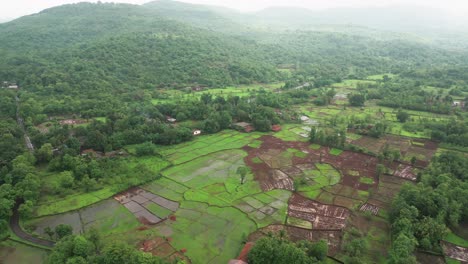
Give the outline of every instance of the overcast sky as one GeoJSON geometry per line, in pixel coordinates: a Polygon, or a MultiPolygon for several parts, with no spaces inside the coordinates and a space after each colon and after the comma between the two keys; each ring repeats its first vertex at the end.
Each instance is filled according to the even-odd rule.
{"type": "MultiPolygon", "coordinates": [[[[468,0],[180,0],[184,2],[206,4],[230,7],[243,11],[255,11],[270,6],[292,6],[305,7],[311,9],[321,9],[337,7],[360,7],[377,6],[400,5],[418,5],[439,8],[449,10],[453,15],[460,16],[468,16],[468,0]]],[[[83,2],[74,0],[0,0],[0,19],[9,18],[14,18],[38,12],[47,8],[69,3],[83,2]]],[[[126,3],[141,4],[152,0],[121,0],[107,1],[105,0],[101,2],[124,2],[126,3]]],[[[93,0],[87,2],[98,2],[93,0]]]]}

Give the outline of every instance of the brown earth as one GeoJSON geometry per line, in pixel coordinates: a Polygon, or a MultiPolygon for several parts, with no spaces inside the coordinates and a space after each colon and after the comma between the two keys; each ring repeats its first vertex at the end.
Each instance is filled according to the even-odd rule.
{"type": "MultiPolygon", "coordinates": [[[[329,154],[329,148],[323,147],[317,150],[310,149],[310,143],[304,142],[298,142],[284,141],[272,136],[262,136],[259,140],[263,141],[262,145],[258,148],[244,147],[244,150],[248,152],[248,156],[244,159],[246,163],[252,170],[256,179],[260,184],[262,190],[267,191],[274,189],[282,189],[293,190],[293,182],[292,177],[300,174],[303,169],[304,164],[327,163],[340,170],[343,176],[341,180],[342,184],[361,190],[366,191],[372,187],[377,186],[378,182],[376,175],[376,166],[378,161],[375,157],[365,154],[346,151],[337,156],[329,154]],[[281,154],[291,148],[305,153],[305,157],[292,156],[292,158],[281,154]],[[367,184],[359,181],[360,177],[365,177],[374,179],[374,184],[367,184]],[[351,176],[350,172],[359,172],[359,177],[351,176]],[[254,162],[254,158],[259,158],[263,161],[262,163],[254,162]]],[[[399,164],[395,162],[395,168],[399,164]]]]}
{"type": "Polygon", "coordinates": [[[468,263],[468,248],[461,247],[451,243],[445,241],[441,241],[442,246],[444,251],[444,254],[450,258],[458,260],[462,262],[463,263],[468,263]]]}
{"type": "Polygon", "coordinates": [[[332,205],[328,205],[324,204],[305,198],[302,196],[297,194],[293,194],[289,201],[288,211],[288,215],[297,218],[302,219],[311,223],[312,223],[312,229],[315,230],[342,230],[346,225],[347,218],[349,217],[350,211],[346,208],[332,205]]]}

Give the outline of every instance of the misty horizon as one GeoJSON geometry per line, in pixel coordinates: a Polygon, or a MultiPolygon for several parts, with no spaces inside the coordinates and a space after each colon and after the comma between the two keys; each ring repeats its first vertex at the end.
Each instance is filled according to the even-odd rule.
{"type": "MultiPolygon", "coordinates": [[[[263,1],[265,0],[243,0],[239,1],[229,0],[225,1],[213,0],[178,0],[174,2],[181,2],[191,4],[222,7],[232,9],[244,13],[252,13],[271,8],[297,8],[320,12],[332,9],[370,9],[374,8],[383,9],[387,8],[391,9],[398,8],[419,8],[438,10],[451,19],[461,19],[468,15],[468,4],[458,0],[444,1],[423,1],[419,0],[405,1],[400,0],[394,1],[389,0],[385,1],[360,1],[356,0],[348,1],[341,0],[327,1],[320,0],[316,1],[294,0],[287,1],[283,0],[263,1]]],[[[91,2],[95,3],[99,1],[56,0],[46,1],[19,0],[14,2],[0,4],[0,23],[15,19],[23,16],[37,13],[43,10],[63,5],[84,2],[91,2]]],[[[137,0],[118,0],[116,1],[100,1],[103,3],[124,3],[140,5],[155,1],[137,0]]]]}

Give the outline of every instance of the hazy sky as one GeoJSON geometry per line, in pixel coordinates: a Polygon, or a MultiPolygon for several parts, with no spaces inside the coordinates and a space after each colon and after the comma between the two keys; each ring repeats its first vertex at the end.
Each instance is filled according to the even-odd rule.
{"type": "MultiPolygon", "coordinates": [[[[225,6],[237,9],[243,11],[255,11],[270,6],[295,6],[304,7],[312,9],[320,9],[338,7],[363,7],[370,6],[407,5],[419,5],[444,9],[450,11],[453,15],[462,16],[468,16],[468,0],[180,0],[185,2],[225,6]]],[[[83,2],[75,0],[0,0],[0,18],[14,18],[25,15],[35,13],[47,8],[68,3],[83,2]]],[[[152,0],[120,0],[108,1],[104,0],[101,2],[124,2],[126,3],[141,4],[152,0]]],[[[98,2],[93,0],[87,2],[98,2]]]]}

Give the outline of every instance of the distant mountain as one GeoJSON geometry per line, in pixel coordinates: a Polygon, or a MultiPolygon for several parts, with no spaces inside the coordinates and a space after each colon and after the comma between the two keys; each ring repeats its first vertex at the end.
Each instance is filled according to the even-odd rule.
{"type": "Polygon", "coordinates": [[[222,7],[193,4],[186,3],[169,0],[157,0],[145,4],[142,6],[152,11],[156,15],[166,18],[190,24],[190,25],[219,32],[234,33],[246,32],[248,30],[248,26],[244,24],[235,22],[230,18],[235,17],[242,17],[242,14],[232,9],[222,7]]]}
{"type": "Polygon", "coordinates": [[[189,4],[165,0],[148,3],[144,5],[88,3],[65,5],[53,8],[0,25],[0,80],[17,80],[20,85],[44,90],[46,94],[51,91],[66,94],[77,94],[98,89],[120,89],[149,88],[161,86],[178,88],[196,84],[211,86],[222,86],[281,80],[285,77],[277,68],[285,67],[318,78],[339,79],[350,75],[363,77],[373,73],[386,72],[403,67],[409,68],[450,63],[467,63],[464,54],[451,52],[426,45],[424,41],[404,34],[386,33],[378,30],[356,25],[340,25],[298,26],[312,19],[305,15],[312,11],[300,9],[265,10],[256,14],[243,14],[229,9],[189,4]],[[288,30],[275,29],[275,23],[282,23],[288,30]]]}
{"type": "Polygon", "coordinates": [[[3,23],[13,20],[13,18],[0,18],[0,23],[3,23]]]}
{"type": "MultiPolygon", "coordinates": [[[[66,80],[72,84],[82,86],[85,82],[80,83],[80,79],[104,82],[113,86],[128,84],[146,87],[172,83],[185,84],[198,83],[212,86],[257,81],[267,82],[275,80],[276,69],[261,53],[256,53],[257,45],[253,42],[228,36],[169,20],[156,14],[154,9],[143,6],[123,4],[102,4],[80,3],[52,8],[33,15],[23,17],[0,25],[0,78],[7,80],[25,80],[30,84],[38,84],[45,86],[66,80]]],[[[87,87],[96,87],[88,83],[87,87]]]]}
{"type": "Polygon", "coordinates": [[[413,6],[398,6],[366,8],[338,8],[316,11],[303,8],[291,7],[271,7],[257,12],[243,13],[228,8],[191,4],[169,0],[159,0],[143,5],[152,8],[156,15],[210,30],[231,34],[237,34],[250,35],[254,32],[275,32],[289,30],[302,30],[336,32],[366,36],[387,40],[396,39],[406,39],[419,42],[436,44],[447,48],[468,48],[468,19],[455,18],[447,12],[432,8],[413,6]]]}
{"type": "Polygon", "coordinates": [[[258,18],[273,23],[288,25],[305,26],[309,25],[326,24],[344,25],[349,24],[364,26],[377,29],[391,30],[401,32],[412,32],[422,30],[447,28],[450,24],[450,15],[440,10],[430,8],[403,6],[393,6],[395,7],[351,8],[338,8],[316,11],[306,9],[298,8],[276,7],[268,8],[253,14],[258,18]]]}

